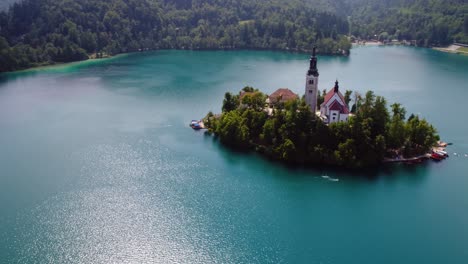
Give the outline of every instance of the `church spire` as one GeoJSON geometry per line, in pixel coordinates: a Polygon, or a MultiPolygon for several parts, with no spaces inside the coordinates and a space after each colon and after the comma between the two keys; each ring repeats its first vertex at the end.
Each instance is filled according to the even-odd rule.
{"type": "Polygon", "coordinates": [[[310,59],[310,66],[307,75],[312,75],[316,77],[319,75],[317,67],[316,47],[314,45],[312,55],[310,59]]]}
{"type": "Polygon", "coordinates": [[[339,90],[338,80],[336,80],[334,88],[334,92],[337,93],[339,90]]]}

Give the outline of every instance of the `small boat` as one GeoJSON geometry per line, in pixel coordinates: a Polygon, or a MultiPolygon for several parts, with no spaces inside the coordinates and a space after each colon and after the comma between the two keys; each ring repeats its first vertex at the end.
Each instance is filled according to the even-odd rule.
{"type": "Polygon", "coordinates": [[[444,158],[444,156],[436,153],[437,152],[433,152],[431,155],[431,159],[438,161],[443,160],[444,158]]]}
{"type": "Polygon", "coordinates": [[[196,120],[192,120],[190,124],[190,127],[195,130],[198,130],[203,128],[201,124],[199,123],[202,121],[196,120]]]}
{"type": "Polygon", "coordinates": [[[434,152],[444,157],[448,157],[448,153],[445,151],[441,150],[438,150],[434,152]]]}
{"type": "Polygon", "coordinates": [[[326,179],[333,182],[338,182],[339,180],[340,179],[329,177],[331,176],[325,175],[320,176],[324,179],[326,179]]]}

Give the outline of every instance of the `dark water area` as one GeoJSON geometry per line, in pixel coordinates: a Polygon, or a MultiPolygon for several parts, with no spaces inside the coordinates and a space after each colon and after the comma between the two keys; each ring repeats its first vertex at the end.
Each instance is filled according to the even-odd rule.
{"type": "Polygon", "coordinates": [[[361,172],[323,168],[308,169],[281,165],[253,153],[238,153],[223,147],[212,137],[188,127],[189,120],[201,118],[209,111],[219,112],[225,91],[236,92],[248,84],[268,93],[285,86],[299,94],[303,94],[308,55],[262,51],[164,51],[123,55],[108,60],[90,61],[0,75],[0,263],[468,263],[468,221],[468,124],[464,107],[468,98],[468,57],[409,47],[358,47],[352,49],[350,58],[319,56],[319,89],[330,89],[338,78],[341,88],[364,92],[370,89],[387,98],[389,103],[400,102],[412,113],[422,116],[437,127],[443,140],[454,143],[448,149],[450,158],[442,162],[429,161],[419,166],[397,165],[370,172],[361,172]]]}

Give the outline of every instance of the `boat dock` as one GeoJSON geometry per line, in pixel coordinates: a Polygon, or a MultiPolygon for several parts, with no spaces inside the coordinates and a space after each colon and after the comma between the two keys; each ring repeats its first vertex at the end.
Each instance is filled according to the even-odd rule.
{"type": "Polygon", "coordinates": [[[384,161],[386,163],[398,163],[400,162],[410,164],[414,164],[422,162],[423,160],[432,159],[438,161],[442,160],[448,157],[448,155],[445,148],[449,145],[451,145],[451,143],[441,142],[443,141],[438,141],[436,145],[432,147],[430,152],[425,154],[413,157],[407,158],[405,158],[401,156],[399,156],[395,158],[385,158],[384,161]]]}
{"type": "Polygon", "coordinates": [[[388,158],[384,159],[384,162],[387,163],[396,163],[400,162],[407,163],[418,163],[430,158],[431,154],[427,153],[419,156],[408,158],[399,157],[395,158],[388,158]]]}

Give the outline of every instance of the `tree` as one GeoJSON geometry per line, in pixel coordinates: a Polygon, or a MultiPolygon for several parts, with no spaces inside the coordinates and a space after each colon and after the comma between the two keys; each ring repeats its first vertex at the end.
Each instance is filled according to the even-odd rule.
{"type": "Polygon", "coordinates": [[[351,90],[346,90],[345,92],[344,99],[347,107],[349,107],[349,104],[351,100],[351,96],[352,92],[351,90]]]}
{"type": "Polygon", "coordinates": [[[286,139],[284,143],[279,147],[277,151],[279,152],[281,158],[286,161],[290,161],[294,160],[296,151],[296,148],[294,144],[290,139],[286,139]]]}
{"type": "Polygon", "coordinates": [[[238,96],[233,96],[231,93],[227,92],[226,91],[225,96],[223,102],[222,111],[225,112],[229,112],[236,109],[238,107],[239,103],[238,96]]]}
{"type": "Polygon", "coordinates": [[[464,25],[463,23],[464,27],[463,26],[464,30],[465,35],[468,35],[468,14],[465,14],[464,21],[464,25]]]}
{"type": "Polygon", "coordinates": [[[406,109],[400,104],[399,103],[395,103],[391,105],[392,112],[393,114],[393,118],[397,117],[401,120],[405,120],[406,113],[406,109]]]}
{"type": "Polygon", "coordinates": [[[0,51],[2,51],[6,50],[10,48],[8,43],[6,39],[5,38],[0,36],[0,51]]]}
{"type": "Polygon", "coordinates": [[[249,130],[245,123],[245,119],[241,117],[238,111],[229,111],[224,114],[221,118],[220,125],[216,132],[219,136],[221,141],[226,144],[235,147],[247,147],[249,144],[249,130]]]}
{"type": "Polygon", "coordinates": [[[343,166],[347,166],[352,167],[356,162],[356,156],[355,143],[354,139],[348,139],[344,142],[338,145],[338,149],[334,152],[335,158],[337,163],[343,166]]]}

